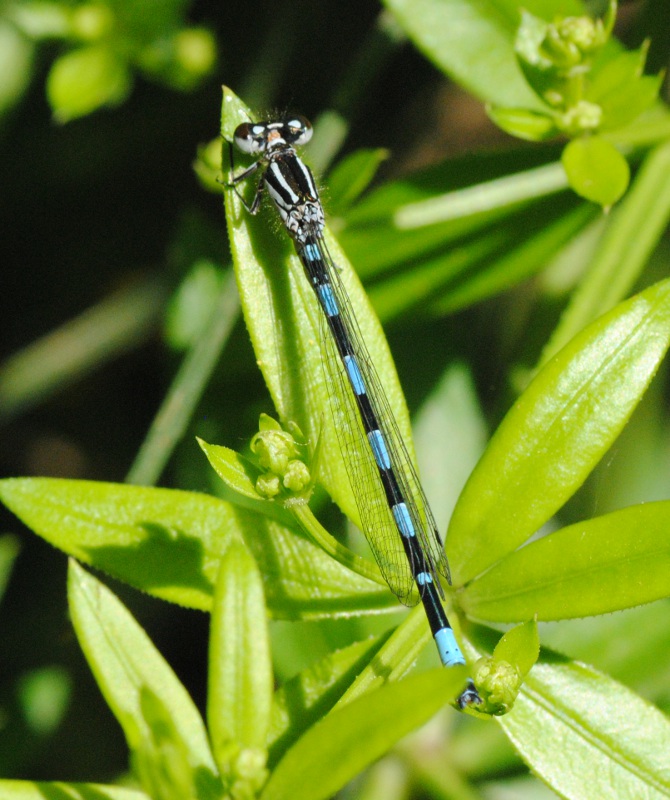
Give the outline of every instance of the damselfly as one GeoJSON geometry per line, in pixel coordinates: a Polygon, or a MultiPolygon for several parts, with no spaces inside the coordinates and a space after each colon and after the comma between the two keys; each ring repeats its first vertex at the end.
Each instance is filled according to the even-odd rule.
{"type": "MultiPolygon", "coordinates": [[[[254,215],[258,211],[264,188],[268,192],[294,245],[308,280],[318,299],[324,331],[324,364],[339,441],[364,532],[384,577],[402,604],[413,605],[421,598],[442,664],[452,666],[466,663],[443,607],[440,575],[449,580],[449,569],[441,538],[415,469],[362,336],[349,299],[324,240],[324,214],[312,173],[294,150],[311,139],[312,127],[304,117],[296,116],[271,121],[242,123],[234,132],[234,143],[241,151],[258,159],[231,181],[233,187],[261,170],[256,192],[250,205],[239,195],[248,211],[254,215]]],[[[462,708],[482,701],[470,680],[457,701],[462,708]]]]}

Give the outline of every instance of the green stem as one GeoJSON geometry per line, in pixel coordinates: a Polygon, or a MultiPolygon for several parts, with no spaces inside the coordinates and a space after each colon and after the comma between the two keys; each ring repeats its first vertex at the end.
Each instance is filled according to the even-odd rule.
{"type": "Polygon", "coordinates": [[[561,163],[555,162],[550,164],[496,179],[421,201],[400,206],[395,211],[393,222],[398,229],[415,229],[496,209],[508,207],[514,204],[533,200],[568,189],[567,177],[561,163]]]}
{"type": "Polygon", "coordinates": [[[430,631],[423,607],[419,605],[409,613],[368,665],[357,677],[338,702],[337,706],[343,705],[390,681],[398,680],[407,673],[422,650],[431,638],[430,631]]]}
{"type": "Polygon", "coordinates": [[[612,214],[589,272],[574,294],[541,357],[540,366],[555,354],[587,324],[614,306],[628,294],[639,277],[650,255],[670,220],[670,182],[666,179],[670,171],[670,144],[666,143],[649,152],[630,192],[612,214]]]}
{"type": "Polygon", "coordinates": [[[101,364],[137,346],[146,339],[155,326],[165,300],[165,289],[161,282],[152,277],[132,287],[107,298],[59,328],[26,347],[8,359],[0,368],[0,422],[6,422],[35,406],[64,386],[70,384],[101,364]]]}
{"type": "Polygon", "coordinates": [[[382,576],[376,563],[357,555],[334,538],[316,519],[308,504],[294,506],[290,509],[302,527],[321,548],[340,563],[360,575],[383,586],[387,586],[386,582],[382,576]]]}
{"type": "Polygon", "coordinates": [[[239,313],[239,301],[232,271],[227,276],[209,320],[198,340],[185,358],[165,398],[127,475],[126,482],[131,484],[154,485],[159,478],[172,452],[184,433],[218,360],[239,313]]]}

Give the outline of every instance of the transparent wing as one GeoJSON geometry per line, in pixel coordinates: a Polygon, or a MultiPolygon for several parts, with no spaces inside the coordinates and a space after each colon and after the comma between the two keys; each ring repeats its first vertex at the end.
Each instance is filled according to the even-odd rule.
{"type": "MultiPolygon", "coordinates": [[[[331,407],[340,446],[365,535],[385,579],[402,604],[415,605],[419,596],[413,592],[415,567],[408,562],[403,543],[387,500],[372,449],[368,441],[349,380],[324,314],[320,314],[325,364],[331,407]]],[[[348,296],[323,240],[319,238],[316,242],[323,257],[322,269],[328,274],[345,332],[357,361],[371,406],[387,445],[393,471],[406,503],[424,555],[426,565],[439,589],[438,573],[449,579],[449,570],[444,548],[426,498],[385,393],[366,347],[348,296]]]]}

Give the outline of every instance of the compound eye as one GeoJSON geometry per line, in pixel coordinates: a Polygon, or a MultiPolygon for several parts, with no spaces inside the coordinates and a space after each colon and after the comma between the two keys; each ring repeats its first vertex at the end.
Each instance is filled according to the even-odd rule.
{"type": "Polygon", "coordinates": [[[262,152],[265,148],[266,142],[266,126],[256,123],[242,123],[235,130],[233,139],[236,146],[243,152],[250,154],[262,152]]]}
{"type": "Polygon", "coordinates": [[[311,139],[313,130],[309,121],[305,117],[297,116],[286,121],[286,126],[291,130],[291,138],[294,144],[298,145],[302,145],[306,143],[311,139]]]}

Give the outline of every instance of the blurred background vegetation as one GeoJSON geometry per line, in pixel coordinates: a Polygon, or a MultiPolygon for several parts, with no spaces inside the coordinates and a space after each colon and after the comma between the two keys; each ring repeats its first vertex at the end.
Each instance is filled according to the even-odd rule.
{"type": "MultiPolygon", "coordinates": [[[[0,98],[2,259],[0,401],[0,453],[2,475],[43,475],[123,482],[184,357],[210,339],[222,307],[233,331],[216,328],[218,364],[164,471],[154,469],[162,485],[205,491],[222,491],[193,437],[242,449],[256,428],[259,412],[273,412],[226,279],[229,259],[220,194],[207,185],[206,146],[218,136],[222,81],[261,114],[290,108],[320,122],[321,145],[311,159],[321,174],[332,160],[362,148],[388,148],[375,183],[408,188],[415,172],[438,165],[419,186],[437,194],[557,160],[560,145],[523,145],[492,126],[481,101],[441,73],[406,39],[400,26],[377,2],[361,0],[353,7],[333,0],[243,3],[110,0],[94,4],[7,2],[0,4],[0,98]]],[[[577,278],[586,242],[573,260],[568,245],[588,221],[600,225],[599,210],[567,192],[538,201],[505,224],[519,249],[517,276],[492,297],[454,294],[441,303],[405,302],[408,289],[365,259],[365,209],[338,216],[344,246],[369,286],[387,331],[410,408],[426,415],[448,408],[454,437],[465,429],[468,444],[427,456],[431,435],[417,439],[426,463],[450,462],[427,480],[455,496],[485,439],[509,406],[539,355],[577,278]],[[549,221],[569,220],[555,242],[545,241],[536,256],[520,248],[549,221]]],[[[80,654],[65,611],[65,560],[3,512],[0,546],[0,587],[7,585],[0,609],[0,776],[37,779],[109,781],[127,768],[125,743],[80,654]]],[[[475,781],[486,797],[541,797],[548,792],[530,778],[494,725],[476,725],[449,715],[376,767],[354,796],[381,785],[385,797],[402,796],[416,784],[430,796],[477,796],[430,759],[408,762],[431,741],[439,754],[449,739],[450,764],[475,781]]],[[[542,639],[607,670],[668,711],[670,707],[667,606],[657,605],[591,622],[547,627],[542,639]]],[[[665,376],[661,375],[615,448],[563,515],[565,522],[644,500],[668,498],[670,439],[665,376]]],[[[205,690],[207,619],[116,586],[202,708],[205,690]]],[[[615,32],[628,49],[651,37],[647,72],[667,68],[670,45],[670,5],[664,0],[637,0],[621,6],[615,32]]],[[[279,676],[293,673],[317,653],[341,641],[337,625],[303,626],[302,635],[276,627],[279,676]]],[[[636,287],[667,274],[668,242],[659,241],[636,287]]],[[[343,198],[335,186],[324,189],[325,208],[343,198]]],[[[437,499],[443,526],[450,502],[437,499]]]]}

